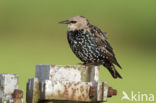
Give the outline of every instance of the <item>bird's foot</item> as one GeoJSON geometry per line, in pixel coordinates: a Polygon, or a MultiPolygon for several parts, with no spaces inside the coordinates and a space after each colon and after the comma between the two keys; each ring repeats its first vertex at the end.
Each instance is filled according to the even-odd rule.
{"type": "Polygon", "coordinates": [[[98,64],[94,62],[89,62],[91,63],[85,63],[82,65],[87,66],[98,64]]]}

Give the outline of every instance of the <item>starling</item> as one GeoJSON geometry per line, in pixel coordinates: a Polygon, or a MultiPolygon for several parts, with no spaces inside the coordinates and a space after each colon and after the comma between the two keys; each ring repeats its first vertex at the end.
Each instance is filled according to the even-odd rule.
{"type": "Polygon", "coordinates": [[[114,64],[121,68],[121,67],[117,61],[117,60],[113,51],[113,49],[110,45],[105,35],[105,32],[102,32],[100,29],[93,25],[89,23],[89,22],[85,17],[81,16],[74,16],[68,20],[62,21],[58,23],[68,24],[68,28],[67,37],[70,47],[74,53],[84,64],[85,65],[102,65],[108,69],[111,74],[113,78],[122,78],[115,68],[114,64]]]}

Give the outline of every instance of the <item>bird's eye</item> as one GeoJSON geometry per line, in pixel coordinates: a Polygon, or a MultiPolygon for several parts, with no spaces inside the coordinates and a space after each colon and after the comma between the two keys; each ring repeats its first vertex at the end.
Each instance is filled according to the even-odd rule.
{"type": "Polygon", "coordinates": [[[71,23],[75,24],[76,22],[77,21],[72,21],[69,23],[71,23]]]}

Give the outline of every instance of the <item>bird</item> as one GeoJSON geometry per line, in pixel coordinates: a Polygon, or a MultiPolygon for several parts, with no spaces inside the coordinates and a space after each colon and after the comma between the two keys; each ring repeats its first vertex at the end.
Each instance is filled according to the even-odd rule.
{"type": "Polygon", "coordinates": [[[110,73],[114,79],[119,78],[121,79],[122,77],[118,72],[116,69],[114,65],[117,65],[120,69],[121,67],[116,58],[112,47],[111,46],[106,37],[106,32],[104,32],[97,27],[91,24],[88,19],[83,16],[74,16],[67,20],[61,21],[59,23],[68,25],[67,38],[69,44],[71,49],[76,56],[82,61],[84,65],[88,66],[93,65],[98,65],[96,66],[102,65],[106,68],[107,68],[110,73]]]}

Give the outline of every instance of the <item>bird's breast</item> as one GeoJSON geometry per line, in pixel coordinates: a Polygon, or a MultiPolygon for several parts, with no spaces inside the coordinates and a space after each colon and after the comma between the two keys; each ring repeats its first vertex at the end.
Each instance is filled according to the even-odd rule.
{"type": "Polygon", "coordinates": [[[77,46],[75,47],[81,49],[81,47],[90,45],[88,44],[91,38],[89,34],[85,33],[87,34],[84,34],[83,30],[77,30],[75,31],[69,31],[68,34],[68,41],[71,47],[73,47],[77,46]]]}
{"type": "Polygon", "coordinates": [[[76,31],[74,32],[68,32],[68,41],[71,48],[75,55],[83,61],[86,62],[90,62],[95,60],[93,59],[95,59],[97,55],[96,52],[98,48],[97,47],[94,43],[94,41],[92,39],[92,35],[88,33],[83,34],[85,33],[81,31],[76,31]]]}

